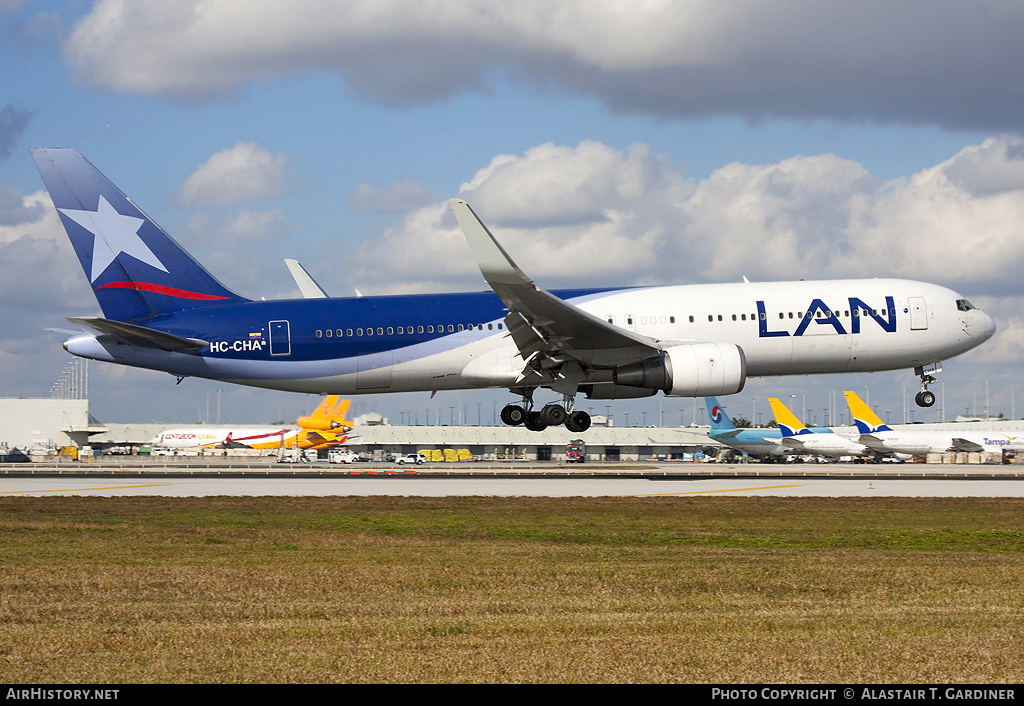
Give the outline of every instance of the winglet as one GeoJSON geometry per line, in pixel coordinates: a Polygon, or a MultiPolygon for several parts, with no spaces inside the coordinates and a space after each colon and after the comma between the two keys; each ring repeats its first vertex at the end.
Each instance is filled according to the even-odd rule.
{"type": "Polygon", "coordinates": [[[857,394],[851,391],[845,391],[844,394],[846,398],[851,414],[858,429],[861,434],[871,434],[881,431],[891,431],[891,428],[882,421],[868,405],[861,400],[857,394]]]}
{"type": "Polygon", "coordinates": [[[328,295],[297,260],[286,258],[284,261],[301,293],[304,298],[328,298],[328,295]]]}
{"type": "Polygon", "coordinates": [[[797,417],[777,398],[768,398],[777,422],[784,438],[811,433],[797,417]]]}
{"type": "Polygon", "coordinates": [[[448,201],[485,280],[493,287],[495,283],[500,284],[520,284],[532,282],[515,263],[467,203],[460,199],[453,198],[448,201]]]}

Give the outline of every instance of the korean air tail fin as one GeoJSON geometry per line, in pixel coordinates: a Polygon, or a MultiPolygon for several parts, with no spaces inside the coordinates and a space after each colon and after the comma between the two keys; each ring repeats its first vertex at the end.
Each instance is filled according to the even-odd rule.
{"type": "Polygon", "coordinates": [[[339,400],[339,395],[331,395],[326,397],[310,416],[300,417],[297,421],[298,425],[306,430],[341,431],[355,427],[353,422],[345,420],[345,416],[350,405],[351,401],[347,399],[339,400]]]}
{"type": "Polygon", "coordinates": [[[72,149],[37,149],[30,151],[106,319],[123,322],[139,321],[150,317],[218,304],[250,301],[227,289],[79,153],[72,149]]]}
{"type": "Polygon", "coordinates": [[[715,397],[706,397],[705,399],[711,424],[712,431],[719,432],[734,430],[736,429],[735,425],[719,404],[715,397]]]}
{"type": "Polygon", "coordinates": [[[783,438],[807,434],[811,433],[797,417],[777,398],[768,398],[776,421],[782,433],[783,438]]]}
{"type": "Polygon", "coordinates": [[[850,410],[856,426],[861,434],[873,434],[880,431],[891,431],[891,428],[883,422],[867,404],[861,400],[857,394],[851,391],[845,391],[844,393],[850,410]]]}

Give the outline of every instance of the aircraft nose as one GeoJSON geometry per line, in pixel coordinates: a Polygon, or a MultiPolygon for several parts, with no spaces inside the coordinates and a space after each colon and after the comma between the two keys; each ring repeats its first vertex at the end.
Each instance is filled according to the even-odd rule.
{"type": "Polygon", "coordinates": [[[990,316],[989,316],[982,311],[981,316],[985,318],[981,321],[984,328],[985,336],[985,340],[989,340],[995,332],[995,323],[990,316]]]}
{"type": "Polygon", "coordinates": [[[996,329],[996,325],[992,318],[982,311],[976,311],[977,314],[975,324],[973,328],[977,330],[977,334],[983,340],[987,340],[993,336],[996,329]]]}

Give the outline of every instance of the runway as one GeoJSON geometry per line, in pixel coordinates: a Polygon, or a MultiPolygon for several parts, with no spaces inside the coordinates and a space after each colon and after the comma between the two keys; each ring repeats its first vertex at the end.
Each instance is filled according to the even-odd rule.
{"type": "Polygon", "coordinates": [[[821,471],[806,463],[796,475],[779,471],[766,475],[751,475],[746,467],[742,472],[719,468],[712,474],[579,473],[556,472],[515,475],[504,473],[429,473],[384,475],[312,474],[275,475],[238,473],[217,475],[175,472],[168,469],[119,474],[101,473],[58,475],[0,475],[0,497],[69,495],[193,497],[216,496],[400,496],[412,497],[519,496],[556,497],[717,496],[804,497],[1024,497],[1024,477],[996,466],[983,475],[983,467],[937,467],[934,473],[900,477],[877,475],[878,469],[851,476],[852,469],[827,466],[821,471]],[[949,468],[958,470],[950,477],[949,468]]]}

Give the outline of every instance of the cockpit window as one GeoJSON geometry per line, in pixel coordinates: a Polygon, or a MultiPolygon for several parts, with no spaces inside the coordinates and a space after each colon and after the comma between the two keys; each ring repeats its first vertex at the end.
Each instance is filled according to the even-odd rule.
{"type": "Polygon", "coordinates": [[[957,307],[959,311],[969,311],[976,308],[971,302],[965,299],[957,300],[957,307]]]}

